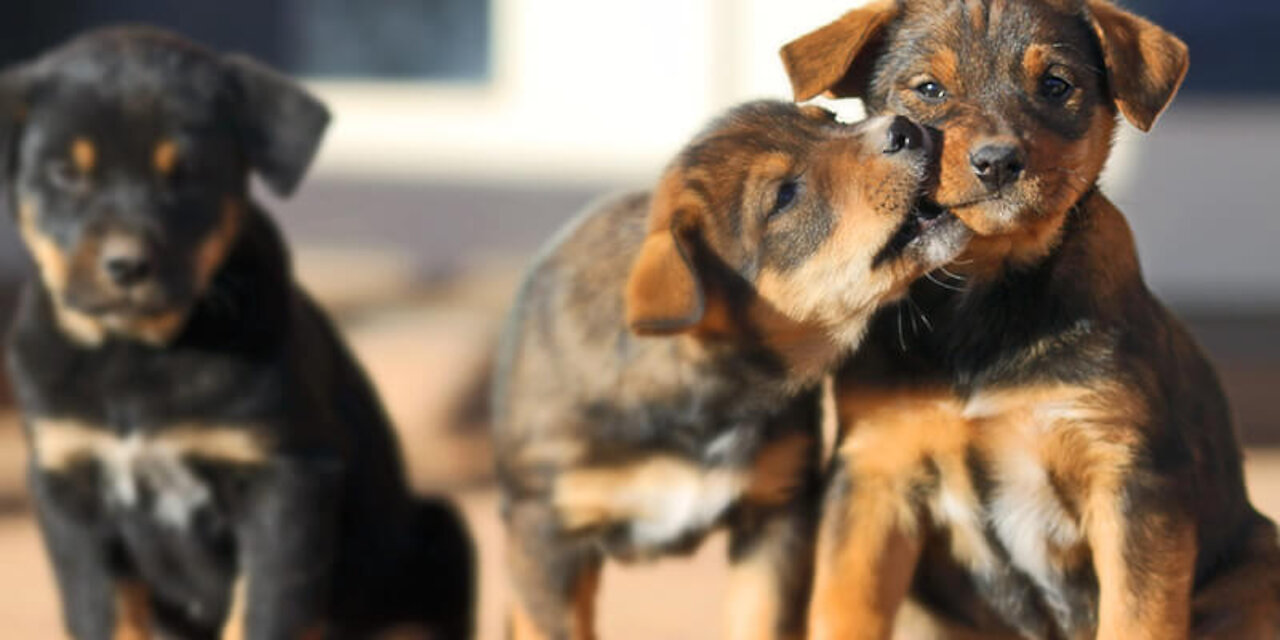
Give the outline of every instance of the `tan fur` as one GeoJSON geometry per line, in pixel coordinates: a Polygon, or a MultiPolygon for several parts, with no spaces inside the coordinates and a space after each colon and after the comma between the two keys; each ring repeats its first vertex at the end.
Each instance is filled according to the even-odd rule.
{"type": "Polygon", "coordinates": [[[80,174],[85,175],[92,173],[96,167],[97,157],[97,150],[95,145],[90,139],[83,137],[78,137],[73,140],[71,147],[70,154],[72,159],[73,165],[80,174]]]}
{"type": "Polygon", "coordinates": [[[945,87],[954,87],[961,78],[959,58],[954,50],[948,48],[944,48],[937,51],[932,57],[928,66],[933,77],[945,87]]]}
{"type": "Polygon", "coordinates": [[[672,456],[655,455],[643,461],[616,467],[575,470],[561,475],[556,481],[554,501],[561,519],[568,530],[598,527],[622,521],[660,519],[664,510],[664,498],[669,495],[706,494],[708,502],[727,505],[749,486],[749,474],[741,470],[704,469],[688,460],[672,456]]]}
{"type": "Polygon", "coordinates": [[[757,455],[744,491],[744,498],[753,504],[767,506],[781,506],[793,499],[802,482],[803,473],[808,469],[816,442],[806,434],[797,432],[767,444],[757,455]]]}
{"type": "MultiPolygon", "coordinates": [[[[1095,112],[1089,134],[1078,141],[1056,144],[1048,137],[1032,147],[1027,166],[1029,188],[1045,189],[1036,215],[1028,217],[1006,227],[993,227],[980,207],[962,207],[954,210],[955,214],[978,232],[970,242],[964,255],[951,269],[963,275],[996,276],[1007,266],[1032,264],[1044,258],[1057,246],[1065,220],[1071,208],[1094,183],[1085,178],[1100,174],[1110,152],[1115,123],[1111,113],[1100,107],[1095,112]]],[[[963,184],[973,180],[967,160],[945,156],[942,165],[942,185],[939,190],[939,201],[963,198],[946,190],[946,185],[963,184]],[[952,167],[959,167],[954,178],[948,179],[952,167]]],[[[966,142],[958,141],[957,148],[968,149],[966,142]]],[[[1129,252],[1119,252],[1120,259],[1129,252]]]]}
{"type": "MultiPolygon", "coordinates": [[[[19,232],[35,261],[42,281],[49,292],[59,328],[72,342],[85,347],[99,347],[109,335],[126,336],[154,346],[162,346],[170,342],[185,325],[187,318],[185,312],[175,311],[149,316],[112,316],[94,317],[69,307],[62,301],[73,270],[87,268],[85,262],[95,260],[101,243],[87,242],[73,257],[39,229],[35,202],[25,201],[18,204],[19,232]]],[[[218,227],[201,245],[196,253],[196,274],[200,288],[207,286],[238,234],[243,214],[243,205],[234,199],[225,202],[222,220],[218,227]]]]}
{"type": "Polygon", "coordinates": [[[139,583],[128,581],[115,584],[115,626],[112,633],[112,640],[148,640],[152,637],[151,628],[150,596],[146,587],[139,583]]]}
{"type": "Polygon", "coordinates": [[[234,197],[227,197],[224,201],[220,221],[217,227],[201,244],[196,253],[196,281],[202,291],[213,278],[238,236],[244,215],[244,203],[234,197]]]}
{"type": "Polygon", "coordinates": [[[1100,40],[1115,102],[1120,110],[1133,125],[1148,132],[1176,95],[1189,69],[1189,50],[1181,40],[1147,20],[1118,8],[1105,0],[1090,0],[1087,4],[1094,28],[1100,40]]]}
{"type": "Polygon", "coordinates": [[[157,174],[164,176],[168,176],[172,174],[177,165],[179,157],[179,148],[176,142],[168,138],[157,143],[153,149],[152,160],[153,167],[157,174]]]}
{"type": "Polygon", "coordinates": [[[887,391],[845,389],[839,400],[846,437],[838,453],[849,470],[852,486],[845,512],[825,517],[811,622],[816,637],[888,638],[914,568],[921,514],[927,514],[932,525],[950,530],[951,556],[971,570],[980,572],[997,562],[984,538],[986,525],[964,458],[971,448],[982,453],[995,480],[997,497],[1008,487],[1016,507],[1005,507],[999,499],[990,507],[998,520],[1005,508],[1023,509],[1007,516],[1027,520],[1006,531],[996,526],[997,535],[1005,535],[1013,561],[1035,578],[1042,572],[1073,570],[1091,557],[1102,585],[1103,605],[1102,628],[1108,637],[1175,637],[1186,632],[1190,577],[1195,552],[1186,522],[1127,522],[1121,508],[1119,484],[1129,471],[1139,438],[1133,428],[1146,417],[1131,392],[1117,387],[1091,388],[1057,385],[984,392],[964,402],[943,389],[887,391]],[[1130,525],[1167,533],[1155,539],[1168,572],[1158,585],[1133,585],[1120,546],[1130,525]],[[1065,498],[1084,507],[1078,514],[1047,483],[1051,475],[1075,492],[1065,498]],[[927,482],[938,482],[923,503],[913,502],[911,497],[927,482]],[[939,476],[936,480],[924,476],[928,459],[939,476]]]}
{"type": "Polygon", "coordinates": [[[510,401],[496,429],[509,499],[507,564],[520,601],[510,616],[515,637],[591,632],[571,584],[602,561],[647,559],[687,550],[721,527],[731,530],[735,583],[729,606],[732,633],[745,638],[803,635],[810,562],[818,443],[813,388],[862,337],[868,317],[902,293],[913,278],[955,256],[969,233],[950,216],[928,221],[916,210],[930,161],[923,143],[887,148],[906,124],[886,117],[846,128],[828,115],[778,104],[753,104],[732,112],[678,155],[650,196],[631,197],[581,219],[534,268],[516,313],[520,334],[504,368],[510,401]],[[647,441],[611,440],[637,414],[663,421],[687,402],[697,416],[676,418],[673,429],[690,419],[720,426],[673,446],[647,441]],[[719,419],[720,408],[738,402],[775,405],[784,413],[719,419]],[[603,430],[588,407],[594,402],[623,416],[603,430]],[[545,387],[545,370],[559,371],[573,386],[562,389],[545,387]],[[623,306],[595,306],[599,290],[619,292],[623,306]],[[894,236],[911,222],[922,223],[923,234],[905,241],[894,236]],[[766,355],[757,372],[755,354],[766,355]]]}
{"type": "Polygon", "coordinates": [[[780,52],[797,101],[805,101],[821,95],[839,84],[849,71],[859,53],[869,44],[883,26],[889,23],[898,14],[897,3],[893,0],[878,0],[863,7],[849,12],[833,23],[786,45],[780,52]]]}
{"type": "Polygon", "coordinates": [[[56,319],[62,332],[74,342],[83,346],[94,347],[102,343],[106,335],[106,330],[100,322],[90,316],[69,308],[63,303],[62,296],[70,277],[71,267],[70,259],[52,238],[40,231],[37,225],[35,204],[31,202],[20,202],[18,208],[19,228],[21,237],[31,253],[45,287],[50,291],[56,319]]]}
{"type": "Polygon", "coordinates": [[[792,562],[791,558],[775,558],[774,547],[766,547],[749,557],[734,564],[731,570],[725,613],[725,637],[737,640],[804,640],[799,636],[779,635],[776,626],[783,613],[783,605],[780,598],[776,564],[780,562],[792,562]]]}
{"type": "Polygon", "coordinates": [[[187,425],[172,426],[148,436],[139,437],[135,446],[129,439],[121,439],[102,425],[91,425],[77,420],[36,418],[31,423],[34,451],[37,463],[43,469],[54,472],[65,472],[78,463],[92,459],[115,459],[126,454],[133,447],[161,450],[179,455],[240,465],[255,465],[264,463],[271,454],[269,447],[255,431],[242,426],[187,425]]]}
{"type": "Polygon", "coordinates": [[[248,603],[248,589],[247,578],[242,575],[236,578],[232,588],[232,598],[230,607],[222,628],[221,640],[244,640],[246,636],[247,609],[248,603]]]}
{"type": "MultiPolygon", "coordinates": [[[[567,621],[568,635],[562,640],[595,640],[594,624],[595,616],[595,599],[600,587],[601,570],[597,569],[582,572],[573,588],[571,612],[567,621]]],[[[509,622],[509,640],[553,640],[543,633],[517,596],[511,604],[509,622]]]]}

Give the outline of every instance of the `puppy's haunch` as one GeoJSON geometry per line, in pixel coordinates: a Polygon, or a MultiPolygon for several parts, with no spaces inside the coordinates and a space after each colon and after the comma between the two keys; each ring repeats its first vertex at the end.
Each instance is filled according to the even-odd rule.
{"type": "Polygon", "coordinates": [[[772,101],[738,107],[712,125],[679,154],[652,193],[630,195],[596,206],[565,228],[544,251],[527,276],[505,333],[495,386],[495,434],[508,537],[508,564],[518,596],[512,622],[516,638],[591,638],[593,598],[604,559],[642,559],[690,549],[715,527],[729,528],[735,577],[729,624],[733,637],[803,637],[820,447],[818,384],[830,367],[857,344],[873,311],[899,298],[913,279],[956,256],[969,236],[963,225],[922,197],[936,151],[927,132],[904,118],[882,118],[854,126],[838,125],[827,113],[772,101]]]}

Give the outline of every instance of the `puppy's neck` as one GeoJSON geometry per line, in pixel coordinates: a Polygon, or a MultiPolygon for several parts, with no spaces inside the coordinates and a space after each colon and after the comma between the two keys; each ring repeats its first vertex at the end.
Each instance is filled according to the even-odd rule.
{"type": "MultiPolygon", "coordinates": [[[[1121,212],[1096,190],[1082,200],[1066,219],[1059,241],[1046,257],[1026,267],[1005,266],[993,278],[972,278],[961,285],[945,288],[927,280],[917,282],[912,289],[913,301],[930,319],[930,329],[918,338],[906,337],[907,346],[915,345],[926,355],[971,378],[1002,360],[1024,352],[1038,341],[1074,327],[1088,326],[1090,330],[1125,329],[1137,321],[1128,315],[1142,312],[1151,297],[1143,282],[1132,233],[1121,212]]],[[[888,338],[889,328],[882,328],[888,338]]]]}
{"type": "Polygon", "coordinates": [[[709,315],[709,321],[687,336],[692,348],[686,351],[699,357],[721,360],[731,359],[747,366],[757,366],[776,379],[787,389],[798,390],[817,384],[836,367],[861,340],[868,326],[867,319],[844,323],[837,328],[827,327],[816,321],[802,322],[787,317],[762,305],[753,305],[732,319],[727,316],[721,317],[719,322],[715,321],[719,314],[709,315]]]}
{"type": "Polygon", "coordinates": [[[948,271],[973,282],[997,281],[1012,271],[1032,269],[1049,259],[1062,245],[1065,232],[1073,217],[1082,216],[1081,210],[1098,192],[1096,186],[1083,194],[1077,202],[1062,210],[1040,214],[1035,218],[1018,225],[1017,229],[1004,233],[974,236],[963,254],[952,264],[947,267],[948,271]]]}

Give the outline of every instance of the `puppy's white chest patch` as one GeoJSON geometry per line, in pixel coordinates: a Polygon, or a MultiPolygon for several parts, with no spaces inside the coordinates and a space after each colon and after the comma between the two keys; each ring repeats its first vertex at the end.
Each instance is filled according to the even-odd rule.
{"type": "Polygon", "coordinates": [[[676,456],[655,456],[617,468],[577,470],[565,473],[556,481],[554,501],[562,522],[568,530],[584,530],[622,525],[626,527],[632,545],[644,549],[660,549],[712,527],[743,494],[749,482],[748,474],[740,470],[724,468],[705,468],[676,456]]]}
{"type": "Polygon", "coordinates": [[[149,434],[135,433],[119,436],[103,428],[72,420],[34,420],[32,427],[34,452],[39,468],[52,472],[65,472],[78,463],[93,461],[99,466],[107,500],[122,507],[133,509],[143,507],[143,495],[150,497],[147,507],[159,522],[177,528],[185,528],[198,510],[208,504],[211,498],[210,488],[194,471],[190,463],[192,457],[241,464],[257,464],[265,460],[266,450],[252,432],[244,428],[193,426],[177,427],[149,434]]]}
{"type": "MultiPolygon", "coordinates": [[[[979,463],[988,488],[981,508],[976,501],[951,501],[950,523],[958,530],[955,540],[960,544],[967,542],[974,551],[970,556],[970,568],[980,572],[1000,565],[992,550],[981,542],[984,530],[994,536],[1006,553],[1007,561],[1038,585],[1049,606],[1061,612],[1067,612],[1071,606],[1063,599],[1065,575],[1052,558],[1086,542],[1079,515],[1072,512],[1052,477],[1054,460],[1062,463],[1066,442],[1078,442],[1077,434],[1088,428],[1091,408],[1074,397],[1051,396],[1044,401],[1020,404],[1012,411],[997,398],[978,397],[966,407],[965,417],[972,421],[976,433],[981,433],[979,463]]],[[[944,479],[942,495],[947,496],[948,486],[944,479]]]]}

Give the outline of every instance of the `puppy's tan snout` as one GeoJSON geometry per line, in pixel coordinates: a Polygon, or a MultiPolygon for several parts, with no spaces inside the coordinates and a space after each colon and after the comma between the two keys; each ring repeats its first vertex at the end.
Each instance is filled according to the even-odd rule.
{"type": "Polygon", "coordinates": [[[106,279],[116,286],[122,288],[130,288],[147,280],[153,273],[153,258],[147,243],[143,238],[133,235],[116,233],[107,236],[102,242],[99,259],[99,267],[106,279]]]}

